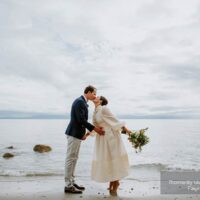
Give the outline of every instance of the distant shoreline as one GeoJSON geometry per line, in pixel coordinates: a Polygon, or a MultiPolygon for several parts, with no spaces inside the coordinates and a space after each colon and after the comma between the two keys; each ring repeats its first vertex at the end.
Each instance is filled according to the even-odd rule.
{"type": "MultiPolygon", "coordinates": [[[[30,112],[17,111],[7,110],[0,110],[0,119],[63,119],[65,120],[70,119],[70,113],[54,113],[30,112]]],[[[142,114],[116,114],[116,116],[120,119],[200,119],[200,116],[196,115],[186,115],[173,113],[173,114],[168,113],[148,114],[144,114],[140,113],[142,114]]]]}

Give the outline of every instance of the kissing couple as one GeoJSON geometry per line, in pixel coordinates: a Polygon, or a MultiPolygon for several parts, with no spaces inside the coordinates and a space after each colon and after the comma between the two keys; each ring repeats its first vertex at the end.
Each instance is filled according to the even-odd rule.
{"type": "Polygon", "coordinates": [[[119,180],[127,176],[129,169],[129,165],[128,156],[123,143],[121,136],[121,132],[125,132],[129,135],[131,131],[127,128],[126,128],[124,123],[119,121],[111,112],[107,106],[108,102],[106,98],[102,96],[98,97],[96,95],[97,89],[92,86],[87,86],[84,91],[84,94],[75,100],[72,105],[71,112],[71,118],[65,133],[67,138],[67,151],[65,165],[65,185],[64,192],[67,193],[81,194],[85,189],[85,187],[79,185],[75,182],[75,178],[74,174],[76,165],[78,159],[81,142],[85,140],[89,136],[91,132],[95,132],[96,138],[93,152],[93,156],[91,172],[91,179],[97,182],[108,182],[110,194],[117,194],[117,190],[119,186],[119,180]],[[94,102],[95,108],[93,115],[93,124],[88,122],[88,105],[87,103],[89,100],[94,102]],[[89,131],[86,134],[86,129],[89,131]]]}

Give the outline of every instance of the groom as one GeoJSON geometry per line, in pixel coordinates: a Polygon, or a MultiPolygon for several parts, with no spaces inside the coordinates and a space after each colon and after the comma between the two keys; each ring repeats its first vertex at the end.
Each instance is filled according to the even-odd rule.
{"type": "Polygon", "coordinates": [[[96,132],[100,135],[104,135],[104,130],[100,127],[96,127],[91,124],[87,121],[88,119],[88,103],[87,105],[88,100],[94,100],[96,97],[96,88],[92,86],[87,86],[84,91],[84,95],[81,96],[74,101],[72,105],[71,112],[71,118],[68,126],[65,133],[67,136],[68,143],[67,146],[67,152],[65,166],[65,187],[64,189],[65,193],[76,193],[80,194],[85,188],[76,184],[74,178],[74,173],[79,153],[80,146],[84,135],[85,135],[86,129],[90,131],[94,130],[96,132]]]}

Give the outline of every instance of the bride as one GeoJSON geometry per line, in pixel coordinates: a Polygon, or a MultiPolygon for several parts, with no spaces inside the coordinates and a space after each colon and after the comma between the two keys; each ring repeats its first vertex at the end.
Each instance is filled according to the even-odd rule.
{"type": "Polygon", "coordinates": [[[112,114],[107,106],[108,102],[106,98],[102,96],[100,96],[93,101],[95,105],[95,110],[93,116],[93,124],[96,126],[102,127],[106,133],[103,137],[96,134],[95,146],[92,164],[91,176],[92,180],[99,182],[109,182],[109,190],[111,194],[117,194],[117,190],[119,186],[119,180],[128,175],[129,165],[128,156],[123,143],[121,136],[121,131],[125,132],[129,134],[131,131],[126,128],[124,123],[119,121],[116,117],[112,114]]]}

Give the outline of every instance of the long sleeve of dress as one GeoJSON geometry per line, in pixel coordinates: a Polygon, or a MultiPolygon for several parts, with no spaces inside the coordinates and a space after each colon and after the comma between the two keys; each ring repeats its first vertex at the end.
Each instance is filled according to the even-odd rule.
{"type": "MultiPolygon", "coordinates": [[[[96,121],[94,113],[92,117],[92,122],[95,127],[97,126],[97,122],[96,121]]],[[[93,130],[92,129],[90,136],[95,136],[96,134],[97,133],[93,130]]]]}
{"type": "Polygon", "coordinates": [[[103,105],[102,110],[102,118],[108,125],[112,127],[112,129],[116,131],[120,131],[121,129],[125,124],[125,123],[118,120],[105,105],[104,107],[103,105]]]}
{"type": "Polygon", "coordinates": [[[97,123],[95,118],[95,114],[93,114],[92,118],[92,122],[94,126],[97,126],[97,123]]]}

